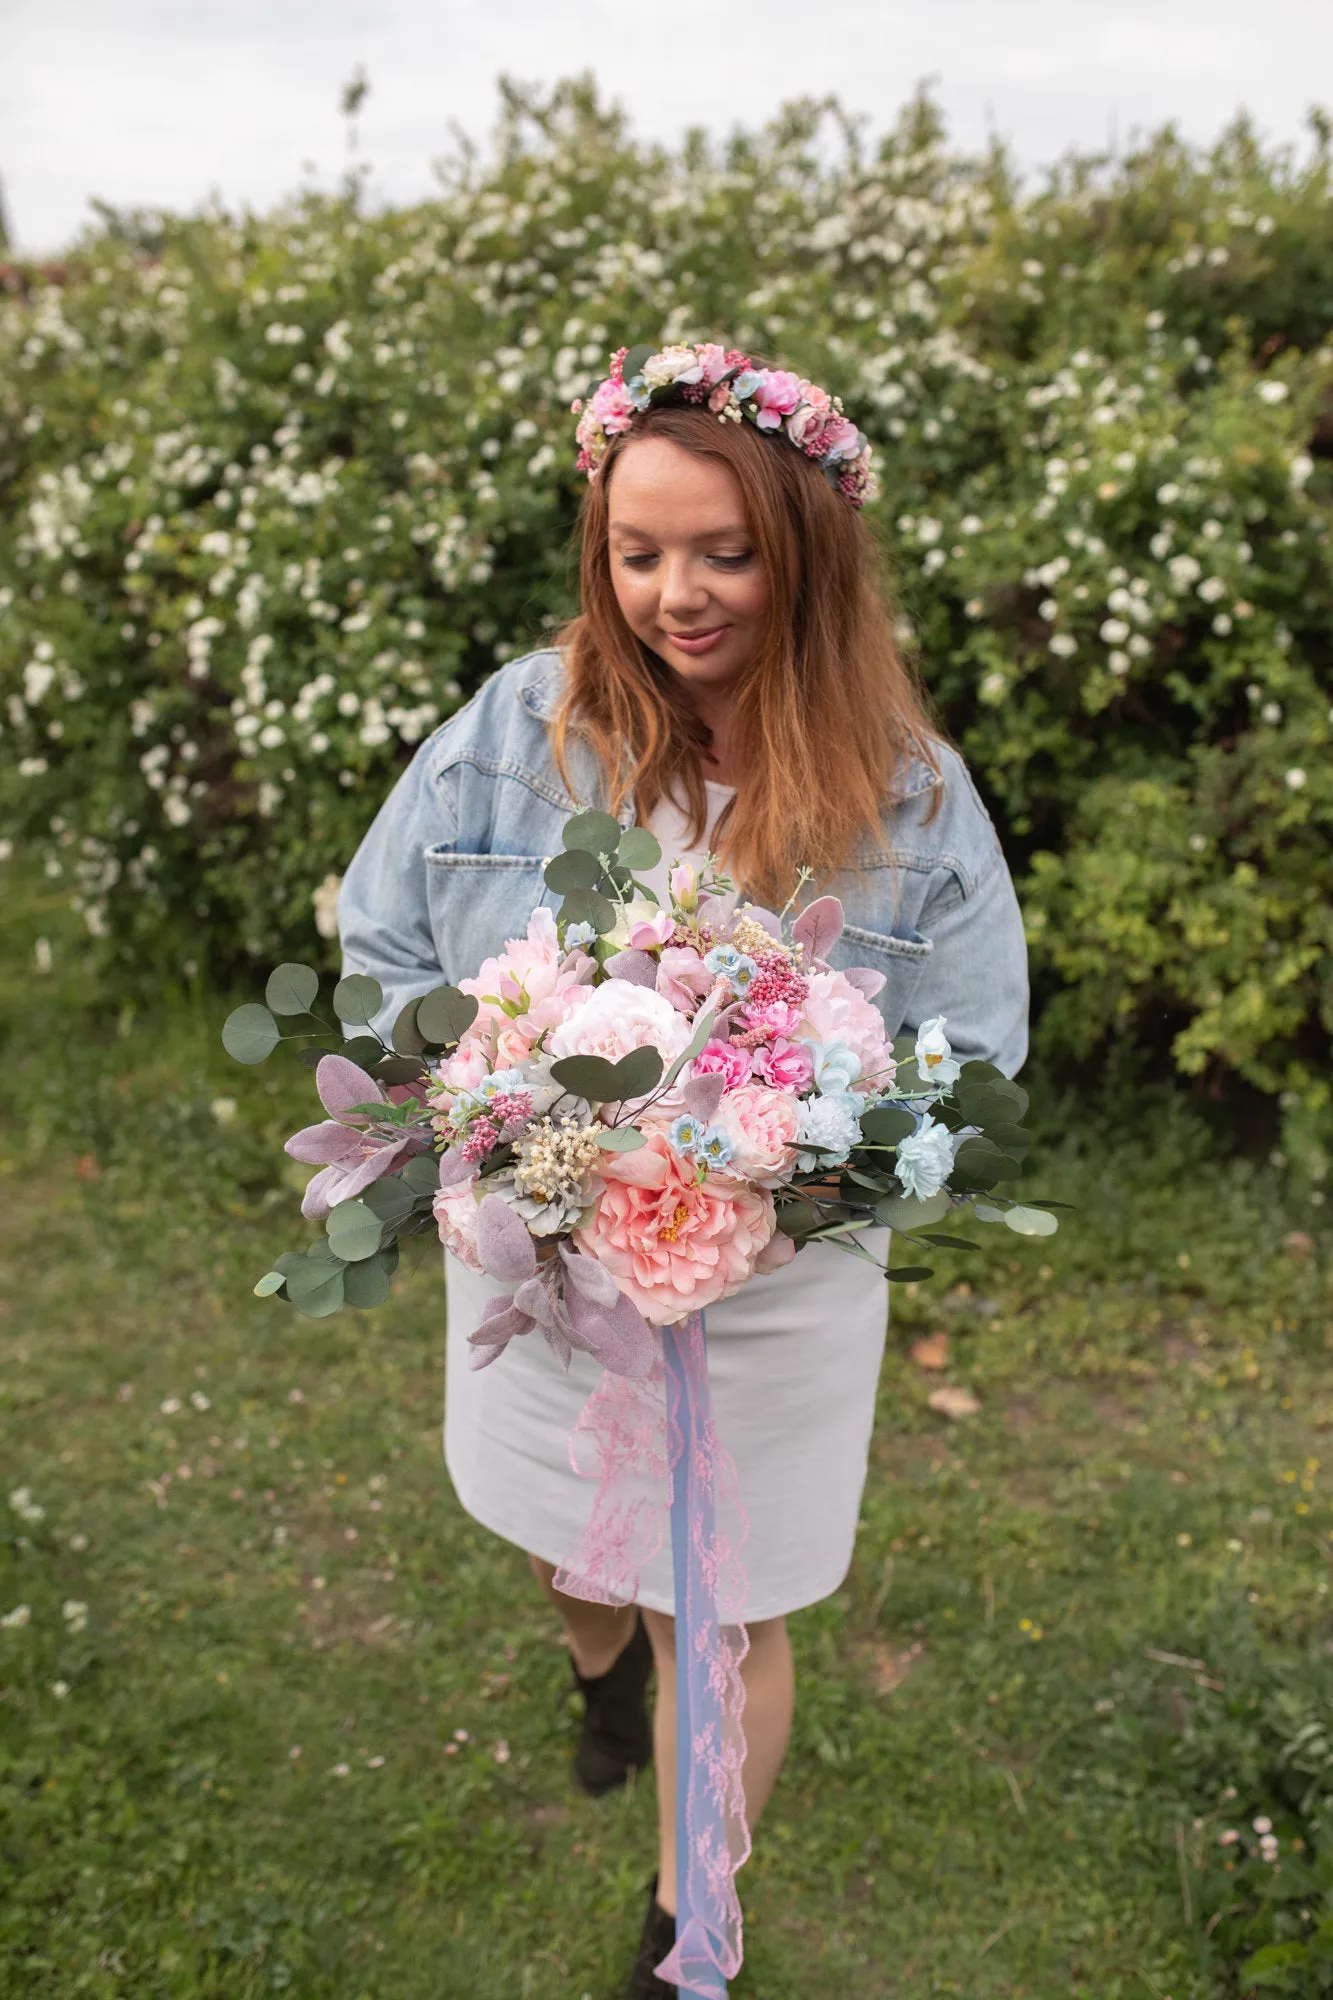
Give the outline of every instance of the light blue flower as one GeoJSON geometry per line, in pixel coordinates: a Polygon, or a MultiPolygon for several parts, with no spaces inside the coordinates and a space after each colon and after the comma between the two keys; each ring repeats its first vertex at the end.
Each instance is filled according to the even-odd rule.
{"type": "Polygon", "coordinates": [[[761,385],[763,378],[762,372],[747,368],[734,378],[731,385],[734,394],[740,402],[753,395],[761,385]]]}
{"type": "Polygon", "coordinates": [[[567,925],[565,932],[565,948],[568,950],[592,944],[596,940],[597,933],[593,925],[585,920],[567,925]]]}
{"type": "Polygon", "coordinates": [[[716,977],[729,977],[742,956],[735,946],[723,944],[713,947],[706,955],[704,961],[705,968],[716,977]]]}
{"type": "Polygon", "coordinates": [[[939,1192],[947,1181],[953,1165],[953,1136],[947,1128],[925,1115],[913,1134],[899,1142],[896,1157],[898,1178],[906,1195],[925,1200],[939,1192]]]}
{"type": "Polygon", "coordinates": [[[805,1100],[798,1105],[798,1142],[806,1149],[798,1153],[797,1166],[802,1171],[843,1164],[860,1134],[861,1100],[850,1093],[835,1092],[805,1100]]]}
{"type": "Polygon", "coordinates": [[[625,387],[636,410],[641,411],[647,408],[651,401],[651,391],[646,384],[643,375],[640,374],[633,378],[632,383],[626,383],[625,387]]]}
{"type": "Polygon", "coordinates": [[[701,1128],[697,1119],[689,1114],[680,1114],[671,1125],[668,1132],[668,1139],[673,1148],[679,1153],[690,1156],[694,1155],[701,1138],[701,1128]]]}
{"type": "Polygon", "coordinates": [[[696,1156],[710,1168],[719,1169],[728,1165],[733,1158],[734,1146],[730,1136],[722,1126],[714,1124],[707,1127],[695,1148],[696,1156]]]}
{"type": "Polygon", "coordinates": [[[813,1078],[816,1089],[822,1094],[846,1094],[860,1075],[862,1066],[859,1056],[847,1046],[838,1042],[823,1044],[806,1040],[805,1045],[811,1052],[814,1067],[813,1078]]]}
{"type": "Polygon", "coordinates": [[[730,974],[730,981],[733,991],[740,997],[747,995],[759,970],[757,962],[749,955],[741,954],[730,974]]]}

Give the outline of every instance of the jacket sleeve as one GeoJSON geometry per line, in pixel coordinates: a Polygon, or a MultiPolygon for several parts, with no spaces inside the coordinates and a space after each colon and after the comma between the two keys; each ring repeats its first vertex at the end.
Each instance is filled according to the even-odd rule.
{"type": "Polygon", "coordinates": [[[430,919],[425,854],[428,847],[452,845],[456,835],[456,815],[447,772],[439,772],[439,736],[425,742],[399,778],[354,855],[341,884],[338,907],[343,974],[362,973],[377,979],[384,991],[384,1005],[372,1024],[387,1042],[402,1006],[444,980],[430,919]]]}
{"type": "Polygon", "coordinates": [[[1012,1077],[1024,1063],[1028,1048],[1029,981],[1023,921],[1010,874],[999,844],[995,841],[981,873],[968,884],[951,868],[941,869],[927,896],[917,927],[932,942],[933,950],[912,997],[902,1033],[914,1034],[923,1021],[944,1015],[945,1031],[955,1055],[963,1060],[985,1059],[1012,1077]]]}

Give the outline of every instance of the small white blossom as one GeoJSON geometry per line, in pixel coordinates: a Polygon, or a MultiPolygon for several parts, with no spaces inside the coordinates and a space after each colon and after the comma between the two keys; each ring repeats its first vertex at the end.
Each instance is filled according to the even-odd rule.
{"type": "Polygon", "coordinates": [[[26,1604],[18,1604],[9,1612],[0,1616],[0,1628],[11,1629],[20,1629],[30,1624],[31,1614],[30,1607],[26,1604]]]}
{"type": "Polygon", "coordinates": [[[1303,788],[1307,781],[1306,772],[1297,766],[1287,770],[1285,774],[1285,784],[1291,791],[1297,791],[1303,788]]]}

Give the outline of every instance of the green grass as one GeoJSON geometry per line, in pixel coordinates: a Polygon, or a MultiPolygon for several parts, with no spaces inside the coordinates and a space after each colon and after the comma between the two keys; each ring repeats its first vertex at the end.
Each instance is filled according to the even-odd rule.
{"type": "MultiPolygon", "coordinates": [[[[0,1634],[0,1994],[334,1999],[611,2000],[632,1952],[654,1849],[652,1785],[597,1803],[571,1790],[567,1657],[520,1554],[470,1523],[451,1495],[440,1452],[444,1327],[434,1258],[403,1277],[388,1308],[312,1323],[250,1296],[250,1283],[300,1232],[280,1140],[308,1107],[305,1072],[238,1070],[216,1042],[224,998],[176,994],[150,1016],[97,1011],[54,914],[19,896],[0,1004],[6,1026],[0,1326],[0,1614],[27,1603],[31,1622],[0,1634]],[[32,973],[32,932],[44,919],[56,944],[54,971],[32,973]],[[45,1517],[27,1522],[3,1497],[22,1486],[45,1517]],[[70,1630],[66,1603],[88,1605],[86,1629],[70,1630]]],[[[1032,1245],[988,1229],[969,1287],[953,1269],[896,1302],[854,1569],[836,1597],[792,1620],[800,1687],[793,1752],[742,1882],[748,1961],[734,1991],[753,2000],[1239,1995],[1243,1912],[1218,1924],[1216,1815],[1262,1807],[1246,1722],[1286,1674],[1314,1673],[1330,1642],[1327,1448],[1333,1315],[1325,1248],[1294,1256],[1282,1239],[1323,1219],[1265,1164],[1223,1162],[1202,1124],[1165,1098],[1133,1129],[1085,1122],[1047,1096],[1036,1190],[1080,1204],[1057,1238],[1032,1245]],[[951,1425],[925,1403],[941,1379],[972,1387],[981,1412],[951,1425]],[[913,1341],[947,1331],[952,1359],[941,1376],[911,1361],[913,1341]]]]}

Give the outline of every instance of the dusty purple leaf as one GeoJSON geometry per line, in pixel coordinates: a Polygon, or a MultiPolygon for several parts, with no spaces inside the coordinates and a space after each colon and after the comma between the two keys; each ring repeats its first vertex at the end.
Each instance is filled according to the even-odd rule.
{"type": "Polygon", "coordinates": [[[658,964],[646,951],[634,949],[619,951],[605,962],[605,973],[634,985],[651,988],[656,984],[658,964]]]}
{"type": "Polygon", "coordinates": [[[874,1000],[886,984],[886,975],[877,969],[863,967],[854,967],[844,971],[843,976],[868,1000],[874,1000]]]}
{"type": "Polygon", "coordinates": [[[333,1119],[300,1129],[285,1142],[284,1150],[293,1158],[305,1163],[327,1165],[334,1163],[359,1150],[360,1136],[356,1130],[333,1119]]]}
{"type": "Polygon", "coordinates": [[[440,1157],[439,1184],[442,1188],[452,1186],[465,1179],[474,1172],[473,1164],[467,1161],[458,1147],[451,1147],[440,1157]]]}
{"type": "Polygon", "coordinates": [[[588,1302],[606,1307],[611,1306],[620,1293],[611,1273],[595,1259],[581,1255],[562,1242],[559,1251],[566,1267],[566,1281],[565,1296],[568,1304],[571,1284],[588,1302]]]}
{"type": "Polygon", "coordinates": [[[692,1079],[681,1087],[681,1098],[688,1112],[696,1119],[705,1124],[711,1120],[721,1100],[725,1085],[725,1077],[719,1073],[706,1073],[692,1079]]]}
{"type": "Polygon", "coordinates": [[[817,899],[803,910],[793,926],[793,940],[805,946],[808,957],[815,960],[824,959],[842,934],[844,923],[843,905],[836,897],[826,896],[817,899]]]}
{"type": "Polygon", "coordinates": [[[380,1084],[357,1064],[342,1056],[331,1054],[323,1057],[316,1068],[316,1086],[325,1109],[335,1116],[359,1104],[385,1101],[380,1084]]]}
{"type": "Polygon", "coordinates": [[[652,1331],[634,1304],[623,1295],[618,1294],[615,1304],[609,1308],[598,1305],[585,1298],[574,1286],[566,1291],[566,1307],[575,1334],[601,1364],[611,1372],[642,1381],[651,1374],[655,1351],[652,1331]]]}
{"type": "Polygon", "coordinates": [[[477,1253],[487,1274],[504,1282],[517,1282],[533,1276],[537,1268],[537,1258],[532,1239],[520,1218],[498,1194],[487,1194],[479,1205],[477,1232],[477,1253]]]}

